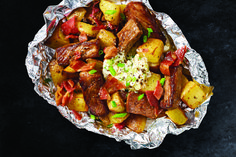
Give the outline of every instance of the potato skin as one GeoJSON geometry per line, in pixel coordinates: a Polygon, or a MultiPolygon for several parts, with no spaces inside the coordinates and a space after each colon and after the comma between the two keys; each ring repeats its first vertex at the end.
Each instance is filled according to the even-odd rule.
{"type": "Polygon", "coordinates": [[[146,124],[146,120],[147,118],[141,115],[139,115],[131,114],[125,122],[126,122],[126,126],[132,130],[138,133],[142,133],[145,128],[146,124]]]}
{"type": "Polygon", "coordinates": [[[146,85],[141,87],[140,91],[143,92],[150,91],[154,91],[157,84],[158,79],[160,82],[161,78],[161,75],[159,74],[153,73],[152,72],[151,77],[148,78],[147,81],[146,85]]]}
{"type": "Polygon", "coordinates": [[[55,86],[59,85],[62,81],[68,79],[63,75],[62,74],[64,67],[63,67],[59,65],[58,64],[56,60],[52,60],[49,64],[49,68],[53,82],[55,86]]]}
{"type": "Polygon", "coordinates": [[[193,109],[197,108],[206,98],[206,95],[204,91],[193,81],[188,81],[183,89],[182,88],[181,97],[182,101],[189,107],[193,109]]]}

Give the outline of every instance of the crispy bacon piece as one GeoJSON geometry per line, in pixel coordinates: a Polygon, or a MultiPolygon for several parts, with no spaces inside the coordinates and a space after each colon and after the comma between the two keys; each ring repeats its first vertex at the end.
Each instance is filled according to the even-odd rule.
{"type": "Polygon", "coordinates": [[[105,100],[100,100],[99,93],[99,91],[102,86],[104,82],[103,77],[101,73],[97,72],[93,74],[89,74],[88,72],[80,72],[80,75],[79,82],[82,88],[84,99],[89,108],[91,113],[96,116],[103,116],[107,115],[109,111],[105,100]]]}
{"type": "Polygon", "coordinates": [[[87,41],[88,39],[87,34],[85,32],[81,32],[79,36],[79,42],[82,42],[80,43],[87,41]]]}
{"type": "Polygon", "coordinates": [[[156,86],[153,94],[156,98],[156,99],[160,100],[161,97],[163,93],[163,89],[161,85],[159,80],[158,79],[157,84],[156,86]]]}
{"type": "Polygon", "coordinates": [[[79,54],[79,58],[83,59],[84,60],[88,58],[95,58],[100,56],[99,53],[100,43],[98,39],[93,39],[95,40],[86,41],[82,43],[75,43],[66,45],[62,47],[60,47],[56,49],[56,58],[58,62],[58,64],[62,66],[66,66],[69,65],[70,61],[75,58],[72,57],[77,55],[74,54],[79,54]]]}
{"type": "Polygon", "coordinates": [[[183,61],[185,54],[187,51],[187,46],[183,46],[182,48],[178,49],[174,52],[176,54],[177,58],[173,65],[173,66],[177,66],[181,64],[183,61]]]}
{"type": "Polygon", "coordinates": [[[104,85],[104,88],[106,88],[109,94],[112,94],[118,91],[118,90],[125,89],[126,87],[124,84],[111,75],[109,74],[106,81],[104,85]]]}
{"type": "Polygon", "coordinates": [[[63,23],[61,26],[62,31],[64,35],[72,35],[70,34],[74,35],[78,33],[79,33],[78,28],[76,26],[76,16],[73,17],[69,20],[63,23]]]}
{"type": "Polygon", "coordinates": [[[134,44],[140,38],[143,33],[139,23],[134,19],[130,19],[121,30],[121,31],[117,33],[117,37],[119,38],[119,43],[118,48],[120,51],[124,51],[126,54],[134,44]]]}
{"type": "MultiPolygon", "coordinates": [[[[166,39],[164,35],[162,33],[159,27],[160,25],[160,23],[156,18],[154,14],[151,14],[147,7],[141,2],[129,2],[124,10],[124,13],[128,20],[133,19],[135,19],[142,25],[143,29],[143,30],[147,31],[147,28],[151,28],[153,31],[150,37],[161,39],[165,44],[166,39]]],[[[147,35],[147,32],[146,33],[147,35]]]]}
{"type": "Polygon", "coordinates": [[[170,76],[165,76],[166,80],[165,78],[164,91],[164,97],[162,101],[161,99],[160,106],[161,108],[165,109],[172,108],[176,108],[179,104],[181,102],[180,97],[182,86],[181,88],[182,76],[182,68],[180,65],[176,67],[170,67],[170,76]]]}
{"type": "Polygon", "coordinates": [[[129,92],[126,105],[126,111],[129,113],[137,114],[145,116],[149,118],[157,118],[158,114],[158,111],[156,107],[150,105],[146,96],[145,96],[140,100],[138,100],[138,98],[141,94],[140,93],[130,92],[129,92]]]}
{"type": "Polygon", "coordinates": [[[170,76],[170,72],[169,67],[174,63],[177,58],[176,54],[174,52],[170,52],[171,51],[167,52],[167,53],[164,59],[160,64],[160,70],[162,74],[170,76]]]}
{"type": "Polygon", "coordinates": [[[113,45],[114,46],[109,46],[104,48],[104,52],[105,54],[104,58],[107,59],[111,59],[111,58],[116,56],[118,51],[116,47],[113,45]]]}
{"type": "Polygon", "coordinates": [[[109,100],[110,98],[110,96],[108,92],[105,87],[102,86],[99,91],[99,96],[101,100],[109,100]]]}

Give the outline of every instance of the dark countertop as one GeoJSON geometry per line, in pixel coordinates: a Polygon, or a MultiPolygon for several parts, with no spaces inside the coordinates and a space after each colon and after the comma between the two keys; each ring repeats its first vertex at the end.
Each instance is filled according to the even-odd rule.
{"type": "Polygon", "coordinates": [[[213,96],[208,107],[207,113],[198,129],[192,129],[177,136],[173,135],[167,135],[160,147],[152,150],[145,149],[137,150],[131,150],[129,145],[122,142],[117,142],[113,139],[87,131],[83,129],[78,129],[71,123],[60,115],[56,108],[50,105],[33,90],[34,86],[27,73],[25,66],[25,59],[27,52],[27,46],[39,29],[45,24],[42,15],[47,6],[59,4],[60,0],[41,0],[31,1],[27,0],[15,1],[10,1],[2,0],[0,7],[2,14],[0,28],[1,40],[0,45],[2,57],[1,68],[3,71],[0,83],[3,95],[1,95],[0,120],[0,156],[80,156],[127,156],[131,157],[138,156],[169,156],[173,157],[186,156],[225,156],[230,157],[236,156],[236,54],[236,24],[235,20],[236,10],[236,3],[232,0],[180,0],[150,1],[155,11],[168,13],[181,29],[188,40],[192,48],[201,54],[207,68],[211,85],[215,87],[213,96]]]}

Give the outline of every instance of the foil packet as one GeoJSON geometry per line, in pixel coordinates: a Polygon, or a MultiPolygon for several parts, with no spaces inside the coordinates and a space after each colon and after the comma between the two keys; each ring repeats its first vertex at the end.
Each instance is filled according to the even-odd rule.
{"type": "MultiPolygon", "coordinates": [[[[28,45],[28,52],[25,63],[29,76],[34,84],[34,90],[50,104],[58,108],[59,112],[79,129],[86,129],[86,130],[113,138],[117,141],[123,141],[130,145],[131,149],[136,149],[147,148],[152,149],[158,147],[163,141],[167,134],[171,134],[178,135],[189,129],[194,129],[198,128],[207,111],[207,106],[209,105],[210,97],[197,108],[193,110],[191,109],[186,112],[186,116],[190,119],[187,124],[178,127],[170,120],[165,117],[158,118],[154,120],[148,119],[144,133],[136,133],[127,128],[120,130],[114,126],[110,128],[104,128],[98,123],[90,117],[87,113],[81,112],[82,118],[81,120],[76,119],[75,115],[67,107],[57,106],[55,100],[54,93],[56,89],[52,81],[44,81],[51,78],[50,72],[48,69],[48,65],[55,53],[55,50],[44,45],[44,41],[53,33],[59,21],[67,15],[74,9],[80,7],[84,7],[93,0],[63,0],[60,4],[51,6],[48,7],[43,14],[45,20],[45,24],[36,34],[33,40],[28,45]]],[[[188,61],[188,67],[192,77],[199,83],[209,86],[208,74],[204,63],[200,55],[195,50],[191,48],[187,40],[178,26],[167,14],[153,11],[153,12],[160,21],[163,27],[171,37],[177,49],[185,45],[189,48],[189,52],[184,55],[188,61]]],[[[136,0],[144,3],[149,9],[153,10],[148,0],[136,0]]],[[[113,1],[118,4],[126,4],[132,0],[119,0],[113,1]]]]}

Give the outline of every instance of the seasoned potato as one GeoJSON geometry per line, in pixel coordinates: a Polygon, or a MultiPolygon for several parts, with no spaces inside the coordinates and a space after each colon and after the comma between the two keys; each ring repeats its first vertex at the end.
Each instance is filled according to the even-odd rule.
{"type": "Polygon", "coordinates": [[[78,22],[77,29],[78,27],[79,32],[83,32],[86,33],[87,36],[92,37],[96,37],[97,33],[98,35],[98,30],[93,30],[94,25],[92,25],[82,22],[78,22]]]}
{"type": "Polygon", "coordinates": [[[198,107],[206,98],[206,94],[205,93],[195,82],[191,81],[189,81],[185,86],[182,91],[181,94],[181,98],[183,102],[191,108],[194,109],[198,107]]]}
{"type": "Polygon", "coordinates": [[[120,6],[120,11],[122,14],[124,10],[127,5],[126,4],[122,4],[118,6],[120,6]]]}
{"type": "Polygon", "coordinates": [[[111,100],[108,100],[107,102],[109,110],[115,112],[123,112],[125,110],[125,106],[123,101],[119,93],[120,92],[117,92],[111,95],[111,100]]]}
{"type": "Polygon", "coordinates": [[[174,123],[178,125],[182,125],[185,124],[188,119],[185,114],[183,110],[179,107],[177,107],[177,108],[169,110],[165,112],[168,116],[174,123]]]}
{"type": "Polygon", "coordinates": [[[152,38],[148,38],[147,42],[146,42],[138,47],[137,52],[140,56],[141,57],[146,57],[149,63],[150,65],[150,63],[155,64],[159,64],[160,60],[160,58],[163,52],[164,46],[163,42],[159,39],[152,38]]]}
{"type": "Polygon", "coordinates": [[[147,81],[146,85],[143,85],[140,90],[140,91],[144,92],[149,91],[154,91],[157,84],[158,79],[160,82],[161,78],[161,75],[160,74],[152,73],[151,72],[151,77],[148,78],[147,81]]]}
{"type": "Polygon", "coordinates": [[[126,112],[121,113],[117,113],[111,112],[108,114],[109,119],[111,124],[121,123],[129,117],[129,113],[124,113],[126,112]]]}
{"type": "Polygon", "coordinates": [[[53,82],[55,86],[56,86],[62,82],[64,80],[66,80],[66,77],[62,75],[62,72],[64,68],[62,66],[58,65],[57,61],[56,60],[52,60],[49,64],[49,68],[53,82]]]}
{"type": "Polygon", "coordinates": [[[86,104],[82,93],[75,93],[74,91],[73,95],[74,93],[73,99],[68,103],[67,107],[71,110],[86,112],[88,111],[88,106],[86,104]]]}
{"type": "Polygon", "coordinates": [[[120,21],[120,5],[116,5],[115,3],[105,0],[101,0],[100,4],[99,5],[99,6],[105,17],[105,20],[109,21],[112,25],[118,25],[120,21]]]}
{"type": "Polygon", "coordinates": [[[182,75],[182,82],[181,84],[182,90],[188,82],[188,78],[187,80],[186,76],[182,75]]]}
{"type": "Polygon", "coordinates": [[[146,119],[148,119],[144,116],[140,115],[131,114],[125,122],[126,122],[126,126],[132,130],[138,133],[144,132],[143,131],[146,125],[146,119]]]}
{"type": "Polygon", "coordinates": [[[79,8],[75,10],[71,13],[69,14],[71,15],[67,16],[67,20],[68,20],[75,16],[76,17],[76,21],[79,22],[81,21],[86,13],[86,9],[84,8],[79,8]]]}
{"type": "Polygon", "coordinates": [[[61,26],[61,22],[60,22],[53,33],[52,36],[48,39],[47,40],[45,43],[46,46],[47,44],[47,46],[52,48],[55,49],[62,46],[70,43],[69,39],[66,39],[65,36],[62,31],[61,26]]]}
{"type": "Polygon", "coordinates": [[[116,44],[116,39],[115,35],[111,32],[104,29],[101,29],[97,35],[97,38],[100,39],[100,43],[101,49],[105,49],[103,48],[110,46],[115,46],[116,44]]]}
{"type": "Polygon", "coordinates": [[[94,69],[98,70],[102,70],[103,68],[103,62],[99,60],[90,58],[86,59],[87,64],[88,63],[92,63],[96,62],[96,64],[94,68],[94,69]]]}

